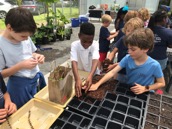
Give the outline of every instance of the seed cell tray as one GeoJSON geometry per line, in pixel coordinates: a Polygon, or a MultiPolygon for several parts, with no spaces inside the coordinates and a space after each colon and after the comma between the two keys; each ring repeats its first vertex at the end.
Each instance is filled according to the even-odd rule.
{"type": "Polygon", "coordinates": [[[154,94],[150,94],[149,98],[150,98],[148,102],[147,109],[149,110],[147,110],[145,126],[144,125],[145,129],[151,128],[150,129],[158,128],[156,129],[171,129],[172,127],[172,121],[171,123],[172,115],[172,106],[171,101],[172,103],[172,97],[167,95],[160,95],[154,94]]]}
{"type": "Polygon", "coordinates": [[[89,128],[91,121],[91,119],[87,117],[84,116],[84,115],[73,112],[69,110],[65,109],[61,115],[59,117],[52,125],[50,128],[51,129],[70,129],[68,128],[73,129],[77,129],[82,128],[80,129],[85,129],[89,128]]]}
{"type": "Polygon", "coordinates": [[[98,108],[98,105],[99,107],[101,101],[94,99],[88,96],[84,96],[86,97],[80,98],[75,97],[69,102],[68,107],[70,107],[72,109],[79,110],[79,111],[89,115],[91,116],[95,116],[94,115],[96,112],[98,108]]]}
{"type": "MultiPolygon", "coordinates": [[[[50,127],[53,123],[60,115],[63,111],[63,109],[62,108],[51,105],[50,104],[40,100],[36,99],[32,99],[29,101],[22,107],[16,112],[8,118],[10,124],[13,129],[27,129],[31,128],[31,125],[29,123],[29,119],[34,128],[37,129],[46,129],[50,127]]],[[[9,124],[6,122],[4,122],[0,127],[2,129],[10,129],[9,124]]]]}
{"type": "Polygon", "coordinates": [[[121,94],[127,96],[131,98],[133,98],[143,101],[147,102],[146,101],[148,100],[148,96],[149,94],[148,93],[144,93],[139,95],[136,95],[129,89],[133,86],[126,84],[122,83],[118,83],[114,92],[118,94],[121,94]]]}
{"type": "Polygon", "coordinates": [[[96,128],[101,129],[105,129],[107,123],[107,119],[101,118],[103,117],[96,116],[93,120],[91,125],[92,127],[98,129],[96,128]]]}

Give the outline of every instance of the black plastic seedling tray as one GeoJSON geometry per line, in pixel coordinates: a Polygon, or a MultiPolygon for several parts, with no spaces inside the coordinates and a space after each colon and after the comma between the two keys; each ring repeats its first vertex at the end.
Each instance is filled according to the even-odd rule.
{"type": "Polygon", "coordinates": [[[171,122],[172,116],[172,98],[171,96],[163,95],[154,94],[150,94],[149,98],[149,102],[147,106],[147,109],[146,120],[144,128],[147,129],[155,129],[153,128],[162,129],[171,129],[172,127],[172,120],[171,122]]]}
{"type": "Polygon", "coordinates": [[[119,98],[117,98],[117,103],[115,109],[116,110],[121,113],[126,115],[125,117],[125,121],[124,125],[127,125],[127,127],[144,129],[143,126],[144,128],[147,107],[149,98],[149,93],[146,93],[138,95],[135,94],[129,89],[133,86],[126,84],[122,83],[118,83],[116,87],[115,91],[119,98]],[[136,122],[133,122],[137,125],[132,125],[134,124],[127,119],[131,117],[134,119],[129,119],[136,122]]]}
{"type": "Polygon", "coordinates": [[[59,117],[53,124],[51,127],[51,129],[77,129],[81,128],[82,129],[88,129],[89,127],[91,122],[91,118],[88,117],[81,113],[81,114],[78,112],[76,113],[72,111],[65,109],[61,115],[59,117]]]}
{"type": "Polygon", "coordinates": [[[88,96],[83,97],[85,98],[79,99],[76,97],[75,97],[71,100],[67,106],[69,107],[69,110],[72,109],[77,111],[78,109],[81,113],[82,112],[89,115],[93,117],[96,112],[98,108],[98,105],[99,107],[101,101],[94,99],[88,96]]]}
{"type": "Polygon", "coordinates": [[[102,101],[97,100],[86,95],[80,98],[75,97],[71,100],[67,106],[64,111],[54,123],[52,126],[53,129],[57,128],[62,129],[172,129],[172,110],[171,112],[172,106],[172,98],[168,96],[162,95],[158,95],[145,93],[140,95],[135,95],[130,89],[131,86],[124,84],[118,84],[114,92],[107,91],[102,101]]]}

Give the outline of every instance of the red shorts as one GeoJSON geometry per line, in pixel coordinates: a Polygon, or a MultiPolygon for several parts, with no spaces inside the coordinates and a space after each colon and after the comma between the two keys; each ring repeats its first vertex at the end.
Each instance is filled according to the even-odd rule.
{"type": "Polygon", "coordinates": [[[99,52],[100,58],[99,56],[99,61],[102,62],[106,59],[107,53],[108,52],[99,52]]]}

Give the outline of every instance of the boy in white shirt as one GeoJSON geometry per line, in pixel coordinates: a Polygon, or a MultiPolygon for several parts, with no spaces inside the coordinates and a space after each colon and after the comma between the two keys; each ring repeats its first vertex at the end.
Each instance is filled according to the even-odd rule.
{"type": "Polygon", "coordinates": [[[91,73],[88,76],[84,85],[86,87],[85,90],[86,93],[92,84],[92,79],[94,74],[96,73],[99,56],[99,46],[98,42],[93,41],[95,32],[95,26],[91,23],[83,23],[80,27],[80,31],[78,35],[78,36],[80,40],[74,41],[71,45],[71,52],[72,70],[74,75],[75,81],[75,92],[77,97],[79,97],[82,95],[81,91],[82,85],[82,81],[79,75],[78,70],[78,69],[81,70],[86,71],[91,73]]]}

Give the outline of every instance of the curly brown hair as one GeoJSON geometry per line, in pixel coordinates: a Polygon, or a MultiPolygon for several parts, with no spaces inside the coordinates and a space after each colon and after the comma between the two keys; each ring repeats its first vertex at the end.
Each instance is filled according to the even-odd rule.
{"type": "Polygon", "coordinates": [[[131,10],[127,12],[124,18],[124,23],[126,23],[132,18],[138,17],[139,15],[138,11],[134,10],[131,10]]]}
{"type": "Polygon", "coordinates": [[[144,22],[150,19],[150,14],[148,9],[146,8],[142,8],[138,10],[139,16],[144,22]]]}
{"type": "Polygon", "coordinates": [[[123,32],[126,33],[126,30],[128,26],[132,26],[134,28],[132,29],[143,28],[144,27],[144,23],[143,22],[140,18],[136,17],[134,18],[132,18],[124,25],[123,32]]]}
{"type": "Polygon", "coordinates": [[[131,46],[136,46],[140,48],[141,49],[149,49],[150,52],[153,48],[154,46],[154,35],[151,29],[147,28],[139,28],[135,30],[132,32],[132,33],[125,37],[124,42],[126,46],[130,45],[131,46]]]}

